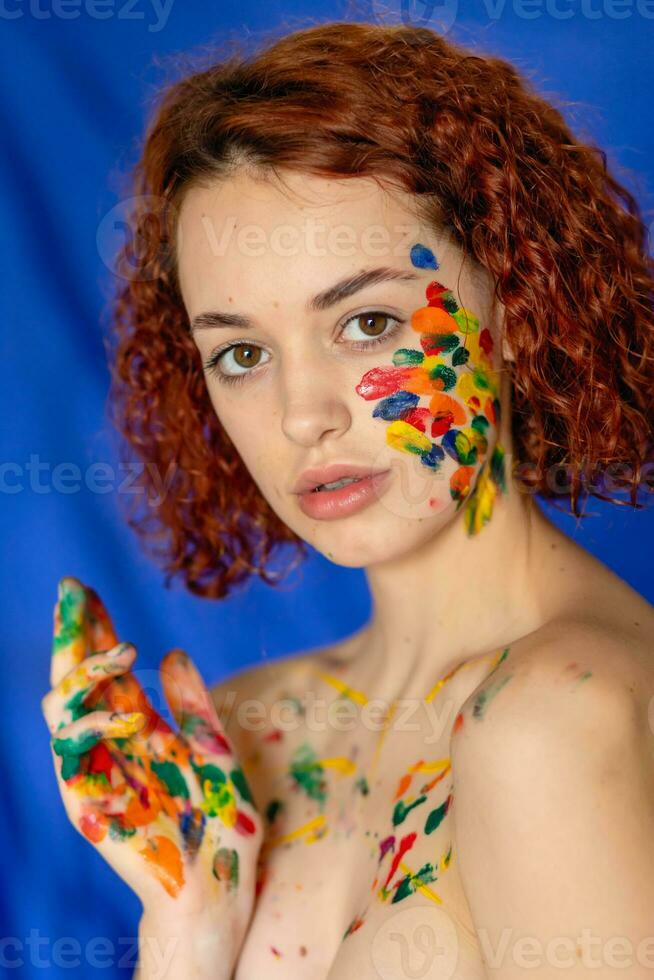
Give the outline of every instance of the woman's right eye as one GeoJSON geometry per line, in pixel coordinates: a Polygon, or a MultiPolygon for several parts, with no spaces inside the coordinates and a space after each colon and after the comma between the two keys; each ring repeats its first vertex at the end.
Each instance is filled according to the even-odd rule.
{"type": "Polygon", "coordinates": [[[205,369],[213,376],[217,377],[221,382],[234,384],[240,382],[250,373],[250,369],[257,366],[260,362],[260,356],[252,355],[253,350],[265,353],[261,348],[249,343],[238,343],[216,351],[208,358],[204,365],[205,369]],[[228,373],[218,366],[219,362],[224,363],[230,354],[234,354],[235,364],[245,369],[240,373],[228,373]]]}

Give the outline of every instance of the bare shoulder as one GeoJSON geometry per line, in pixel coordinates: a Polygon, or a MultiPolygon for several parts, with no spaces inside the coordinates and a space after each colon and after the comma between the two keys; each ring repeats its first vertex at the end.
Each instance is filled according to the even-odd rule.
{"type": "MultiPolygon", "coordinates": [[[[645,909],[651,909],[654,896],[650,878],[641,870],[651,859],[654,810],[654,739],[647,709],[654,696],[651,643],[623,618],[583,616],[555,620],[515,644],[468,700],[451,745],[456,845],[461,876],[476,932],[499,937],[508,920],[520,935],[534,936],[543,950],[552,936],[580,935],[590,921],[595,935],[609,935],[615,921],[630,923],[629,944],[636,945],[649,927],[645,909]],[[602,883],[625,880],[625,887],[604,889],[602,883]]],[[[509,964],[498,976],[516,976],[509,964]]]]}
{"type": "Polygon", "coordinates": [[[617,734],[625,731],[624,725],[636,725],[654,746],[654,733],[648,719],[654,716],[654,614],[642,607],[639,620],[631,621],[617,617],[582,614],[557,618],[507,647],[496,666],[472,692],[462,706],[456,731],[459,736],[452,744],[453,754],[467,745],[486,744],[485,752],[518,745],[531,732],[540,738],[549,731],[585,731],[589,733],[607,730],[606,719],[612,718],[612,728],[617,734]]]}
{"type": "Polygon", "coordinates": [[[277,698],[301,696],[310,687],[321,668],[346,654],[358,634],[348,638],[247,667],[227,677],[209,690],[217,712],[229,737],[238,739],[244,716],[249,712],[255,715],[258,707],[261,712],[269,712],[272,704],[277,698]]]}

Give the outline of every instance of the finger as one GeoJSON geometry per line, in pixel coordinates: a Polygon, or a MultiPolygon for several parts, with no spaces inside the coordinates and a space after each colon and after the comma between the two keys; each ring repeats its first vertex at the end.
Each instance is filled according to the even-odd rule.
{"type": "Polygon", "coordinates": [[[87,752],[103,738],[126,738],[138,732],[145,722],[145,716],[138,712],[122,714],[115,712],[96,711],[61,727],[52,737],[51,741],[54,752],[59,755],[80,755],[87,752]]]}
{"type": "Polygon", "coordinates": [[[87,610],[89,641],[92,650],[99,650],[108,649],[118,644],[118,637],[110,617],[104,605],[97,592],[91,586],[86,586],[87,610]]]}
{"type": "Polygon", "coordinates": [[[109,708],[122,713],[138,711],[143,714],[146,720],[140,737],[148,743],[147,750],[150,754],[162,756],[168,753],[178,738],[178,734],[172,728],[161,716],[152,705],[145,692],[131,671],[127,671],[111,679],[104,680],[89,696],[88,703],[100,706],[99,697],[103,708],[109,708]]]}
{"type": "Polygon", "coordinates": [[[53,637],[51,657],[50,682],[51,687],[55,687],[68,672],[85,658],[87,650],[87,639],[85,615],[86,596],[82,582],[71,576],[65,576],[58,582],[58,599],[53,611],[53,637]]]}
{"type": "Polygon", "coordinates": [[[182,649],[174,648],[167,653],[162,660],[160,668],[163,693],[181,732],[195,749],[203,754],[220,757],[226,762],[234,761],[234,750],[225,734],[201,675],[191,659],[182,649]]]}
{"type": "Polygon", "coordinates": [[[138,712],[120,716],[117,712],[94,712],[59,729],[51,738],[51,745],[54,753],[62,758],[60,774],[62,779],[68,780],[86,770],[81,760],[88,761],[88,755],[104,738],[126,738],[136,733],[143,724],[144,718],[138,712]]]}
{"type": "MultiPolygon", "coordinates": [[[[164,752],[175,734],[172,729],[158,713],[133,673],[129,671],[118,678],[100,683],[95,691],[89,696],[88,703],[94,706],[108,707],[120,712],[139,711],[145,714],[148,719],[141,737],[155,737],[151,747],[157,751],[164,752]]],[[[110,617],[98,593],[92,587],[86,586],[89,642],[92,649],[106,649],[118,643],[117,635],[110,617]]]]}
{"type": "Polygon", "coordinates": [[[128,643],[120,643],[107,652],[89,654],[85,659],[70,670],[55,687],[48,691],[41,702],[41,708],[51,733],[88,713],[92,709],[84,703],[89,694],[101,680],[114,676],[128,669],[135,657],[136,651],[133,645],[128,643]]]}

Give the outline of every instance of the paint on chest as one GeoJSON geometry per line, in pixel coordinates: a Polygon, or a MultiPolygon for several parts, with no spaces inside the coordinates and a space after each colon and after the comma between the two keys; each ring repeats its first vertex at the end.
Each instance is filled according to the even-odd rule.
{"type": "Polygon", "coordinates": [[[305,949],[307,976],[326,975],[343,942],[362,925],[371,906],[396,905],[415,893],[431,894],[436,902],[435,881],[446,872],[452,854],[449,811],[452,799],[448,759],[418,759],[391,776],[373,778],[373,786],[361,791],[363,779],[355,768],[342,779],[318,770],[319,758],[310,754],[305,742],[302,752],[293,753],[288,777],[296,779],[296,790],[274,805],[273,831],[266,836],[259,865],[257,904],[245,954],[258,969],[269,959],[285,959],[290,975],[301,977],[304,966],[299,964],[300,946],[305,949]],[[291,775],[299,758],[313,763],[314,772],[291,775]]]}
{"type": "Polygon", "coordinates": [[[452,800],[451,766],[448,754],[424,752],[419,740],[403,737],[404,751],[395,744],[392,736],[385,750],[361,753],[363,765],[358,765],[358,746],[350,746],[346,755],[321,754],[305,739],[291,751],[285,780],[279,788],[279,796],[269,799],[265,813],[268,830],[261,854],[257,890],[259,903],[272,907],[279,902],[287,913],[297,916],[302,910],[290,911],[295,897],[301,906],[307,893],[324,895],[327,908],[352,909],[340,939],[346,938],[371,903],[395,904],[418,892],[424,893],[449,866],[452,850],[448,815],[452,800]]]}
{"type": "MultiPolygon", "coordinates": [[[[412,700],[421,708],[420,718],[408,716],[401,698],[388,705],[382,724],[373,732],[358,719],[350,732],[336,736],[332,727],[328,733],[317,731],[308,714],[309,697],[286,696],[298,724],[264,732],[249,761],[263,778],[247,777],[260,789],[265,780],[264,808],[266,833],[259,864],[256,910],[251,939],[258,935],[258,950],[274,946],[281,953],[281,939],[275,944],[271,936],[285,936],[288,943],[300,937],[311,956],[311,935],[327,967],[341,944],[360,930],[369,918],[378,919],[384,908],[404,908],[423,898],[436,905],[457,903],[459,894],[452,870],[454,793],[449,745],[461,705],[478,679],[471,663],[462,661],[437,681],[424,697],[412,700]]],[[[343,678],[321,672],[319,677],[337,692],[337,699],[361,709],[370,704],[372,693],[356,689],[343,678]]],[[[494,652],[478,668],[492,671],[508,655],[507,650],[494,652]]]]}

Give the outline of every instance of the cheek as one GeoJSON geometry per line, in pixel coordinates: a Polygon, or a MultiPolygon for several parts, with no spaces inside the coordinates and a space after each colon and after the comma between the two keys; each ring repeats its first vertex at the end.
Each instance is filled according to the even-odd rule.
{"type": "Polygon", "coordinates": [[[256,481],[257,467],[261,468],[260,457],[265,448],[265,428],[261,423],[261,418],[248,399],[236,400],[230,404],[223,399],[217,398],[213,391],[210,391],[210,397],[215,414],[222,428],[233,444],[238,454],[256,481]]]}
{"type": "MultiPolygon", "coordinates": [[[[411,325],[416,334],[416,347],[397,349],[392,356],[392,365],[373,368],[364,374],[355,390],[363,398],[374,403],[372,416],[386,422],[386,443],[393,449],[416,457],[427,472],[438,473],[450,457],[456,465],[449,479],[449,498],[461,502],[473,489],[499,421],[499,379],[492,363],[493,340],[488,329],[482,327],[473,311],[459,307],[451,291],[437,281],[431,281],[426,290],[427,304],[413,312],[411,325]]],[[[430,497],[430,509],[437,511],[447,504],[442,498],[430,497]]]]}

